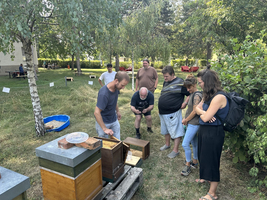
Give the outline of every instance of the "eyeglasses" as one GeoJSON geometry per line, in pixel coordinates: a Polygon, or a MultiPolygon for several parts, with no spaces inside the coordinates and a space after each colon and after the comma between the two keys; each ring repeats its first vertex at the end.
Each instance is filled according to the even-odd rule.
{"type": "Polygon", "coordinates": [[[200,85],[204,82],[198,82],[198,85],[200,85]]]}

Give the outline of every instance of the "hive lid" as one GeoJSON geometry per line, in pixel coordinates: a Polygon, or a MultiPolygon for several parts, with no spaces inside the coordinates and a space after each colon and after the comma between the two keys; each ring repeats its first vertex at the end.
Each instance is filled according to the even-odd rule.
{"type": "Polygon", "coordinates": [[[64,135],[64,136],[58,138],[41,146],[36,148],[36,153],[37,157],[43,158],[51,161],[65,165],[72,167],[76,166],[86,159],[91,156],[97,151],[101,149],[102,145],[102,140],[100,146],[93,150],[89,150],[87,149],[74,146],[74,147],[67,149],[63,149],[58,147],[58,141],[66,137],[68,135],[64,135]]]}

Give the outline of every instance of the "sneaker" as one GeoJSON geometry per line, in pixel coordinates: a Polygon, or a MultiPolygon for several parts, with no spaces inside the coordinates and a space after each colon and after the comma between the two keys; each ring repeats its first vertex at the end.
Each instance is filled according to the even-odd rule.
{"type": "Polygon", "coordinates": [[[179,155],[179,152],[176,153],[173,151],[169,154],[168,155],[169,158],[174,158],[179,155]]]}
{"type": "Polygon", "coordinates": [[[153,132],[151,128],[147,128],[147,132],[153,133],[153,132]]]}
{"type": "Polygon", "coordinates": [[[139,133],[137,133],[136,136],[137,139],[141,139],[141,134],[139,133]]]}
{"type": "MultiPolygon", "coordinates": [[[[194,164],[192,160],[190,162],[190,166],[195,169],[198,168],[198,163],[194,164]]],[[[184,164],[185,166],[187,162],[187,161],[185,159],[184,164]]]]}
{"type": "Polygon", "coordinates": [[[162,151],[170,148],[172,146],[167,146],[166,144],[159,149],[162,151]]]}
{"type": "Polygon", "coordinates": [[[187,164],[182,171],[181,174],[181,175],[186,176],[188,176],[190,174],[191,170],[191,166],[187,166],[187,164]]]}

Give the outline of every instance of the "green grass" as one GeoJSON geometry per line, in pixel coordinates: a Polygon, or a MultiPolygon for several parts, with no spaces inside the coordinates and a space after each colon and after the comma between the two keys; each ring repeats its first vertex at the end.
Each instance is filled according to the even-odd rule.
{"type": "MultiPolygon", "coordinates": [[[[28,199],[42,199],[42,187],[38,160],[35,154],[35,148],[68,133],[79,131],[85,132],[92,136],[97,136],[95,129],[95,121],[93,113],[95,108],[98,90],[101,89],[97,79],[89,79],[88,75],[74,76],[74,72],[66,69],[48,70],[40,69],[37,83],[38,87],[38,92],[44,117],[57,114],[66,114],[70,116],[70,126],[60,132],[49,132],[43,137],[36,137],[32,106],[27,80],[21,79],[9,79],[7,75],[0,78],[0,88],[7,87],[11,88],[9,94],[0,92],[0,166],[4,167],[30,177],[31,187],[27,192],[28,199]],[[74,78],[74,82],[67,82],[67,87],[64,78],[65,76],[74,78]],[[49,82],[54,82],[55,87],[49,87],[49,82]],[[94,85],[88,85],[89,80],[93,81],[94,85]]],[[[180,173],[183,167],[183,162],[185,158],[183,148],[179,147],[181,154],[174,159],[167,158],[167,154],[170,153],[171,149],[162,152],[158,150],[164,143],[164,138],[160,133],[160,123],[157,106],[163,81],[163,77],[159,69],[159,84],[155,94],[155,107],[152,112],[153,126],[152,126],[154,133],[147,133],[145,121],[143,118],[141,125],[141,133],[144,140],[150,141],[150,157],[144,161],[142,166],[144,174],[144,184],[135,195],[133,199],[137,200],[142,199],[146,200],[155,199],[159,200],[180,199],[197,199],[207,193],[208,189],[208,185],[200,185],[194,182],[198,175],[198,170],[194,170],[188,177],[181,176],[180,173]]],[[[221,182],[218,188],[218,196],[222,199],[259,199],[259,195],[249,193],[246,188],[248,187],[250,178],[246,170],[237,169],[227,154],[223,152],[221,163],[221,182]]],[[[127,137],[134,137],[135,133],[134,122],[135,116],[130,110],[130,101],[133,94],[130,82],[125,89],[121,91],[118,102],[122,117],[120,121],[121,127],[121,139],[123,140],[127,137]]],[[[91,69],[83,69],[83,72],[94,73],[98,78],[106,69],[95,70],[91,69]]],[[[176,71],[177,76],[184,78],[188,74],[176,71]]]]}

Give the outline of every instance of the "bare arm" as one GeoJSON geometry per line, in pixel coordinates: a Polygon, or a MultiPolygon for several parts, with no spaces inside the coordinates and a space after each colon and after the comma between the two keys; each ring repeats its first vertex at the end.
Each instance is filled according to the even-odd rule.
{"type": "Polygon", "coordinates": [[[189,101],[190,96],[187,96],[186,100],[182,103],[181,108],[182,109],[186,108],[187,105],[189,101]]]}
{"type": "Polygon", "coordinates": [[[102,88],[103,86],[103,84],[101,80],[99,78],[98,81],[100,84],[102,88]]]}
{"type": "Polygon", "coordinates": [[[139,81],[136,77],[136,86],[135,91],[138,91],[138,87],[139,81]]]}
{"type": "Polygon", "coordinates": [[[158,78],[156,78],[154,87],[155,87],[156,90],[158,83],[158,78]]]}
{"type": "Polygon", "coordinates": [[[193,109],[192,111],[187,118],[183,119],[182,122],[184,125],[187,125],[190,120],[194,118],[196,114],[197,114],[195,110],[197,106],[200,102],[201,100],[199,96],[197,95],[196,95],[193,102],[193,109]]]}
{"type": "Polygon", "coordinates": [[[212,100],[208,109],[205,113],[200,114],[200,118],[204,121],[202,122],[207,122],[211,120],[212,120],[212,119],[219,109],[220,109],[226,106],[227,102],[227,101],[224,95],[218,94],[220,95],[216,95],[212,100]]]}
{"type": "Polygon", "coordinates": [[[119,111],[118,104],[116,106],[117,119],[120,120],[121,119],[121,115],[119,111]]]}
{"type": "Polygon", "coordinates": [[[96,106],[94,113],[94,115],[96,119],[97,122],[105,133],[109,135],[113,135],[114,132],[110,129],[107,129],[104,123],[102,118],[101,113],[102,110],[100,109],[96,106]]]}

